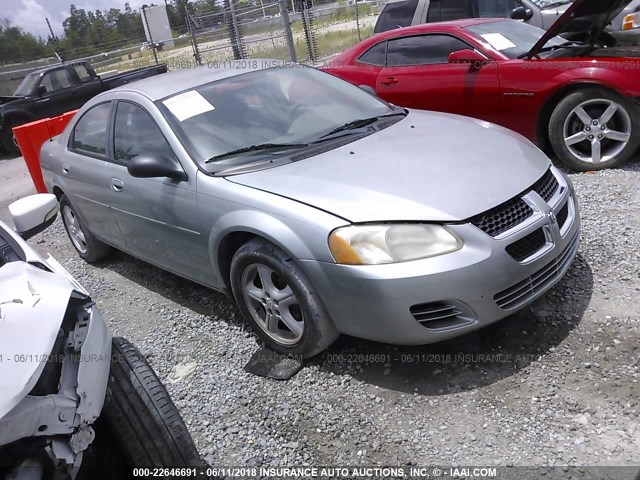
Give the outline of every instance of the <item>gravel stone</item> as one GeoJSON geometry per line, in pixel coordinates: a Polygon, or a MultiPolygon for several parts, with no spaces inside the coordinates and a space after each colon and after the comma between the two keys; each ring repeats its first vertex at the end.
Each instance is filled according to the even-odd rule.
{"type": "MultiPolygon", "coordinates": [[[[640,465],[640,267],[640,163],[636,161],[620,169],[596,173],[570,173],[579,201],[584,226],[579,254],[566,277],[542,299],[517,314],[477,332],[441,344],[413,347],[387,345],[341,337],[328,351],[309,361],[293,379],[283,383],[246,374],[243,368],[258,347],[256,338],[242,321],[238,310],[227,298],[117,251],[97,265],[88,265],[76,255],[60,221],[28,242],[42,253],[50,252],[93,296],[115,335],[130,338],[150,361],[171,394],[206,461],[216,466],[351,465],[448,465],[454,462],[471,465],[640,465]],[[338,357],[372,359],[364,362],[335,362],[338,357]]],[[[21,159],[0,161],[0,219],[8,222],[8,203],[33,189],[21,159]]]]}

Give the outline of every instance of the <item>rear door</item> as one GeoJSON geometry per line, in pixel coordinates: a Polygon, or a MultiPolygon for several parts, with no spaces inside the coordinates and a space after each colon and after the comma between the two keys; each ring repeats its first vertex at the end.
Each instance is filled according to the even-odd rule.
{"type": "Polygon", "coordinates": [[[450,64],[448,58],[452,52],[474,48],[455,36],[443,33],[400,37],[389,40],[387,44],[386,66],[379,71],[376,86],[376,93],[382,98],[397,105],[405,107],[461,114],[494,121],[499,112],[499,74],[496,62],[487,59],[487,63],[479,68],[472,68],[467,64],[450,64]]]}
{"type": "Polygon", "coordinates": [[[108,179],[106,173],[106,161],[110,154],[108,138],[108,133],[112,108],[112,102],[103,102],[86,111],[75,125],[71,135],[62,167],[63,189],[68,196],[71,203],[89,230],[99,238],[113,245],[118,246],[122,245],[122,239],[109,209],[110,192],[108,179]]]}
{"type": "Polygon", "coordinates": [[[75,79],[76,87],[72,95],[72,108],[69,110],[79,108],[90,99],[102,92],[103,88],[100,79],[92,75],[87,68],[85,64],[79,63],[80,64],[75,64],[70,67],[71,74],[75,79]]]}

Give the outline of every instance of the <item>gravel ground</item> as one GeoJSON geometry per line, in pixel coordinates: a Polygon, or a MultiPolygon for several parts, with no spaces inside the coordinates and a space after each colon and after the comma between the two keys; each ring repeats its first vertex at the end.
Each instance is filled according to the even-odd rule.
{"type": "MultiPolygon", "coordinates": [[[[396,347],[343,337],[326,352],[309,362],[290,382],[279,382],[253,376],[242,370],[257,346],[256,340],[240,320],[236,307],[224,297],[118,252],[93,267],[76,256],[59,219],[48,231],[29,240],[39,251],[52,253],[92,294],[116,335],[128,337],[146,354],[170,392],[206,461],[218,466],[353,465],[640,465],[640,252],[640,162],[622,169],[594,174],[570,174],[579,195],[583,220],[583,239],[577,259],[565,279],[545,297],[526,310],[478,332],[445,343],[421,347],[396,347]]],[[[0,161],[0,219],[7,221],[7,202],[30,189],[21,159],[0,161]]]]}

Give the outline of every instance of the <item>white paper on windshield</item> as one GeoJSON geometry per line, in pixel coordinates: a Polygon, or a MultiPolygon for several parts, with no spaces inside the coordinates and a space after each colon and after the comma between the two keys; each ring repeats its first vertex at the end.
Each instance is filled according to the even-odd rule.
{"type": "Polygon", "coordinates": [[[216,108],[197,91],[192,90],[175,96],[167,100],[163,101],[163,103],[177,119],[181,122],[187,119],[206,112],[214,110],[216,108]]]}
{"type": "Polygon", "coordinates": [[[503,35],[499,33],[489,33],[480,35],[488,42],[492,47],[499,51],[505,50],[507,49],[516,47],[516,45],[503,35]]]}

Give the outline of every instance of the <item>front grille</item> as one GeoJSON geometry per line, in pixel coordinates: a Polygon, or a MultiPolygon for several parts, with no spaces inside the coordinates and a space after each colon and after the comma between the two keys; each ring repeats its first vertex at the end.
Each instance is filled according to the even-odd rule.
{"type": "Polygon", "coordinates": [[[507,246],[505,251],[516,260],[521,262],[530,257],[536,253],[546,245],[546,237],[542,228],[537,230],[519,240],[507,246]]]}
{"type": "Polygon", "coordinates": [[[533,214],[533,210],[522,198],[517,197],[502,204],[486,212],[471,219],[471,223],[489,235],[495,237],[521,223],[533,214]]]}
{"type": "Polygon", "coordinates": [[[533,214],[533,210],[521,197],[532,191],[536,191],[547,203],[551,199],[559,188],[559,183],[550,168],[542,178],[538,181],[529,189],[522,194],[488,211],[474,217],[469,221],[474,225],[489,235],[495,237],[521,223],[533,214]]]}
{"type": "Polygon", "coordinates": [[[577,250],[578,246],[578,235],[576,235],[566,249],[558,257],[541,269],[529,277],[507,289],[500,292],[494,296],[494,300],[501,309],[508,310],[516,308],[534,298],[548,289],[555,281],[559,279],[560,272],[566,267],[577,250]]]}
{"type": "Polygon", "coordinates": [[[415,305],[410,308],[410,312],[417,321],[427,328],[432,329],[440,329],[452,327],[471,322],[471,318],[465,318],[461,307],[444,302],[432,302],[415,305]]]}
{"type": "Polygon", "coordinates": [[[559,184],[556,178],[553,174],[551,170],[548,170],[546,174],[532,187],[532,190],[536,192],[548,203],[558,189],[559,184]]]}
{"type": "Polygon", "coordinates": [[[556,217],[559,228],[562,229],[564,226],[568,218],[569,202],[567,200],[567,202],[558,213],[556,217]]]}

